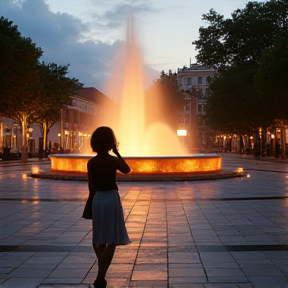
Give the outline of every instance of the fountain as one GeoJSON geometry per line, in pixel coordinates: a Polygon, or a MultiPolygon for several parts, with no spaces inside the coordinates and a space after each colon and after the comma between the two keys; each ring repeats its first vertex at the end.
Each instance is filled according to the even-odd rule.
{"type": "MultiPolygon", "coordinates": [[[[120,118],[112,119],[110,114],[102,125],[109,126],[113,129],[120,144],[120,151],[131,168],[131,173],[128,175],[117,175],[117,180],[126,180],[130,181],[137,180],[185,180],[210,179],[234,177],[240,173],[221,173],[221,157],[217,155],[213,154],[188,155],[188,151],[181,144],[177,135],[168,126],[163,123],[154,123],[151,125],[147,125],[147,114],[145,110],[143,75],[142,55],[136,40],[133,26],[133,19],[129,17],[127,33],[127,47],[125,56],[118,56],[118,59],[125,59],[125,63],[119,65],[122,71],[124,66],[123,81],[120,118]]],[[[56,179],[58,177],[62,179],[87,177],[87,161],[94,155],[73,155],[58,154],[54,155],[50,155],[51,163],[51,173],[47,176],[56,179]]],[[[109,96],[119,94],[119,85],[109,84],[110,90],[109,96]]],[[[160,109],[161,104],[154,108],[160,109]]]]}

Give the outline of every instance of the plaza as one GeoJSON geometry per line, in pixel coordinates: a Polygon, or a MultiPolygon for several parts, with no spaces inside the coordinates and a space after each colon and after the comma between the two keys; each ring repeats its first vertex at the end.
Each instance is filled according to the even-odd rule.
{"type": "MultiPolygon", "coordinates": [[[[255,287],[280,288],[288,286],[288,161],[271,159],[256,160],[253,156],[226,153],[222,155],[222,169],[234,170],[241,166],[244,170],[244,177],[218,180],[190,181],[140,182],[118,182],[127,228],[132,244],[118,247],[107,275],[108,288],[126,287],[213,288],[250,288],[255,287]]],[[[24,166],[18,161],[0,161],[0,288],[62,288],[67,287],[88,288],[97,275],[97,261],[91,245],[91,221],[82,219],[81,216],[88,193],[87,182],[35,179],[28,176],[34,166],[39,166],[41,171],[50,171],[50,161],[34,161],[30,159],[24,166]]]]}

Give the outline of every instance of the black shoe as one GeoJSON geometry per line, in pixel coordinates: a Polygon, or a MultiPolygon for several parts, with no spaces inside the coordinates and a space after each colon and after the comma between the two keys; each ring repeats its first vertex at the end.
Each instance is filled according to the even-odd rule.
{"type": "Polygon", "coordinates": [[[93,284],[95,288],[106,288],[107,284],[107,282],[104,278],[100,279],[102,278],[99,278],[95,280],[93,284]]]}

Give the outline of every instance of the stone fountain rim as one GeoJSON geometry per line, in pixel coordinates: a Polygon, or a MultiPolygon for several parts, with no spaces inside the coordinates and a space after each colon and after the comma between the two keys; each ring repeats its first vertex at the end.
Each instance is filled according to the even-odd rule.
{"type": "MultiPolygon", "coordinates": [[[[217,154],[213,153],[209,154],[193,154],[183,155],[163,156],[121,156],[125,159],[178,159],[197,158],[212,158],[210,157],[217,158],[221,158],[221,156],[217,154]]],[[[81,158],[85,158],[89,159],[92,157],[96,156],[98,154],[67,154],[63,153],[65,154],[53,154],[49,155],[49,159],[50,157],[65,158],[76,158],[74,159],[81,158]]]]}
{"type": "MultiPolygon", "coordinates": [[[[123,182],[127,182],[170,181],[180,181],[211,180],[232,178],[239,177],[243,177],[243,171],[240,172],[236,171],[226,171],[221,169],[219,170],[204,172],[189,172],[185,173],[181,172],[157,173],[139,173],[123,174],[117,173],[116,177],[117,181],[123,182]]],[[[87,172],[78,172],[74,173],[73,171],[52,171],[49,173],[42,172],[35,174],[31,174],[32,178],[39,178],[57,180],[75,180],[79,181],[83,180],[87,181],[87,172]]],[[[203,158],[205,159],[214,158],[221,159],[222,157],[214,152],[210,154],[195,154],[175,156],[124,156],[122,157],[128,160],[143,160],[147,159],[152,161],[157,159],[162,160],[181,159],[190,160],[203,158]]],[[[60,158],[81,159],[85,159],[89,160],[97,154],[51,154],[50,157],[60,158]]]]}

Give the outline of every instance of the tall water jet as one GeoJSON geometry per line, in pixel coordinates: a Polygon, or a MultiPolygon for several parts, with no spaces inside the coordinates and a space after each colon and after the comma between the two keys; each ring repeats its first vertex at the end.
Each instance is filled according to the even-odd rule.
{"type": "MultiPolygon", "coordinates": [[[[123,86],[120,99],[120,115],[113,122],[108,124],[115,130],[116,137],[119,139],[121,154],[128,156],[146,156],[183,155],[187,154],[183,146],[182,147],[175,131],[171,131],[171,128],[163,123],[153,123],[149,127],[147,119],[147,112],[145,106],[144,69],[142,52],[136,38],[135,25],[132,15],[127,19],[127,25],[126,48],[124,54],[124,61],[123,65],[116,65],[116,69],[123,71],[123,86]]],[[[155,104],[154,109],[164,109],[159,105],[155,104]]],[[[119,94],[119,86],[117,91],[112,91],[111,94],[119,94]]],[[[111,82],[107,87],[116,87],[111,82]]],[[[121,75],[117,71],[115,75],[121,75]]],[[[118,57],[123,57],[123,55],[118,55],[118,57]]],[[[112,77],[114,83],[115,77],[112,77]]]]}
{"type": "Polygon", "coordinates": [[[123,90],[121,94],[120,112],[120,116],[117,120],[117,128],[116,134],[120,142],[120,146],[121,150],[124,155],[143,155],[143,144],[145,132],[145,105],[144,96],[143,73],[143,66],[141,52],[137,44],[134,29],[133,20],[132,16],[128,18],[127,33],[127,49],[126,49],[124,73],[123,90]]]}

